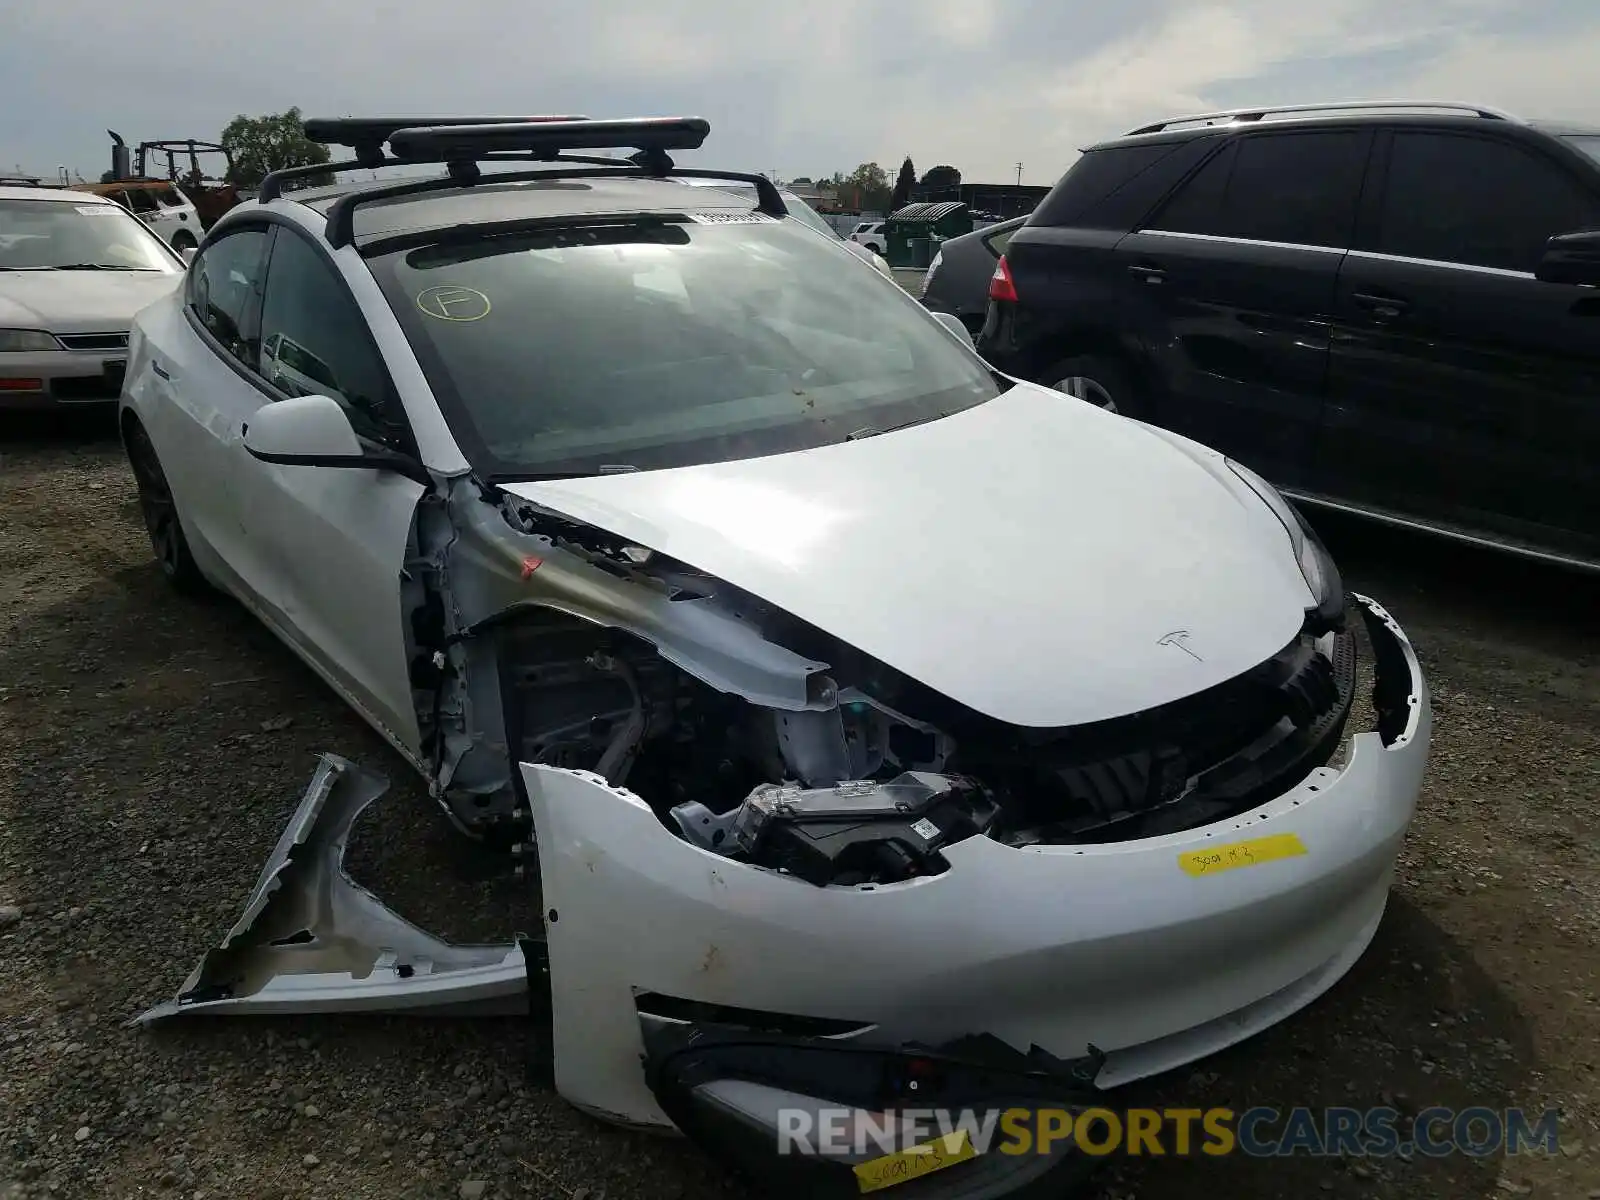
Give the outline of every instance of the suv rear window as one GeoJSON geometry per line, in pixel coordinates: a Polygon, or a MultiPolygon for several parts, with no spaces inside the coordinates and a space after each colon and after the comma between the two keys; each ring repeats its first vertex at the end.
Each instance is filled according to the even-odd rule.
{"type": "Polygon", "coordinates": [[[1176,150],[1183,143],[1165,143],[1156,145],[1137,145],[1091,150],[1081,155],[1040,204],[1030,223],[1038,225],[1062,225],[1071,223],[1092,206],[1105,199],[1176,150]]]}

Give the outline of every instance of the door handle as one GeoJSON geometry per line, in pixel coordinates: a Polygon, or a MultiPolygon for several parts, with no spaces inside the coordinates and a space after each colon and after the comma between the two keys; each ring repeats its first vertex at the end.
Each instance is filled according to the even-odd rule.
{"type": "Polygon", "coordinates": [[[1410,308],[1409,303],[1397,297],[1357,292],[1350,297],[1357,307],[1370,312],[1381,319],[1389,320],[1398,318],[1408,312],[1410,308]]]}
{"type": "Polygon", "coordinates": [[[1166,280],[1166,270],[1152,264],[1145,263],[1143,264],[1130,264],[1127,269],[1130,274],[1140,278],[1148,284],[1160,284],[1166,280]]]}
{"type": "Polygon", "coordinates": [[[164,380],[171,381],[171,374],[161,365],[159,361],[152,360],[151,369],[156,375],[164,380]]]}

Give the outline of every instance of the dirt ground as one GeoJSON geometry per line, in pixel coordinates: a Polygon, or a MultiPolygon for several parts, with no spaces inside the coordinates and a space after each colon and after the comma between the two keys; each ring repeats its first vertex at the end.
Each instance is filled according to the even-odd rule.
{"type": "MultiPolygon", "coordinates": [[[[0,1197],[420,1197],[515,1196],[710,1200],[742,1193],[686,1144],[620,1132],[583,1118],[525,1079],[526,1031],[517,1021],[215,1020],[138,1033],[122,1023],[175,990],[199,955],[229,926],[324,748],[385,771],[396,785],[358,830],[353,871],[409,916],[450,937],[498,938],[533,925],[533,898],[449,834],[397,757],[264,630],[232,603],[181,601],[164,586],[137,520],[132,481],[107,423],[76,427],[0,422],[0,1197]]],[[[1326,996],[1288,1023],[1150,1089],[1159,1102],[1194,1105],[1355,1105],[1559,1108],[1561,1154],[1431,1160],[1124,1161],[1102,1176],[1101,1196],[1169,1200],[1207,1193],[1235,1198],[1600,1196],[1600,581],[1331,519],[1319,522],[1351,585],[1382,599],[1413,637],[1431,679],[1437,719],[1432,766],[1389,913],[1368,955],[1326,996]]]]}

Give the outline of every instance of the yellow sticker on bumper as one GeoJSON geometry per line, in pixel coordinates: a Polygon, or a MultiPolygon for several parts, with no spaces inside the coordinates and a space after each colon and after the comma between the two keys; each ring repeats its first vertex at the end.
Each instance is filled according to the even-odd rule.
{"type": "Polygon", "coordinates": [[[958,1130],[928,1142],[853,1166],[861,1192],[868,1193],[911,1181],[976,1157],[977,1152],[971,1143],[966,1130],[958,1130]]]}
{"type": "Polygon", "coordinates": [[[1203,876],[1308,854],[1307,848],[1296,834],[1288,833],[1185,851],[1178,856],[1178,866],[1186,873],[1193,876],[1203,876]]]}

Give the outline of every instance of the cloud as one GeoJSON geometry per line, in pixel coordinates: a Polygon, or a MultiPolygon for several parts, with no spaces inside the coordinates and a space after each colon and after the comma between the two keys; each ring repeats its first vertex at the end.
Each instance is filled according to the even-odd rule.
{"type": "Polygon", "coordinates": [[[1593,63],[1600,52],[1600,13],[1575,7],[1566,10],[1573,17],[1535,35],[1501,31],[1494,26],[1505,6],[1485,0],[1442,0],[1416,11],[1398,10],[1391,0],[1325,0],[1314,6],[1271,0],[1234,0],[1197,5],[1174,2],[1143,14],[1126,31],[1089,52],[1049,62],[1037,52],[1019,54],[1001,75],[1004,87],[907,97],[879,116],[891,139],[910,145],[930,127],[942,128],[941,159],[963,165],[969,176],[1010,177],[1011,164],[1022,159],[1030,182],[1049,182],[1084,144],[1165,117],[1248,104],[1398,96],[1478,100],[1494,95],[1534,113],[1588,109],[1588,117],[1600,124],[1600,101],[1592,87],[1593,63]]]}
{"type": "Polygon", "coordinates": [[[435,7],[391,0],[359,7],[316,0],[277,0],[269,9],[241,0],[145,0],[135,7],[92,0],[58,0],[10,12],[0,48],[0,110],[8,113],[0,155],[49,174],[59,162],[96,174],[108,164],[107,124],[134,140],[176,136],[214,137],[232,115],[300,107],[308,113],[580,111],[600,116],[693,112],[712,119],[713,137],[700,162],[813,176],[874,159],[891,168],[909,153],[920,166],[953,162],[971,179],[1011,179],[1019,159],[1027,182],[1050,183],[1084,144],[1165,115],[1237,104],[1400,94],[1457,97],[1600,122],[1591,64],[1600,57],[1600,15],[1588,0],[1441,0],[1406,7],[1391,0],[1118,0],[844,0],[819,8],[794,0],[613,0],[593,6],[546,0],[463,0],[435,7]]]}

